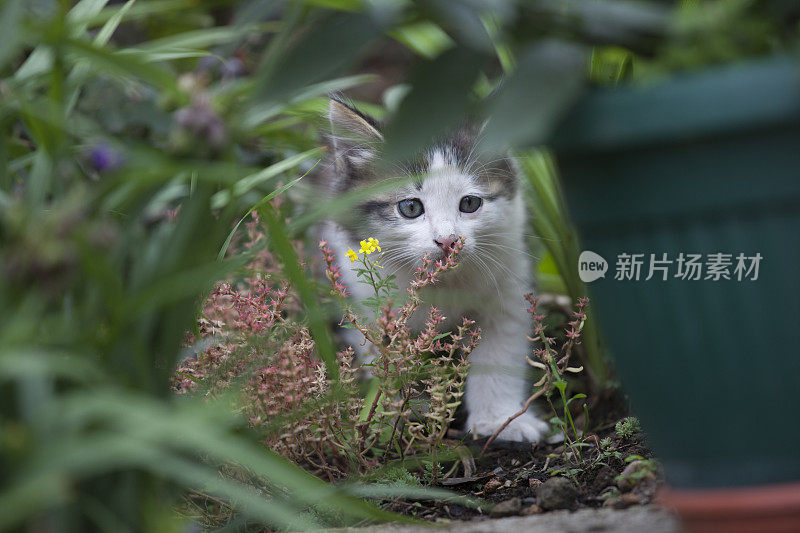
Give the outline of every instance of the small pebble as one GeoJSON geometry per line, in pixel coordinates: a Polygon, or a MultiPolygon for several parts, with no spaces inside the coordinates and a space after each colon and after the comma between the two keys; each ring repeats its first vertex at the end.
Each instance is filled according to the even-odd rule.
{"type": "Polygon", "coordinates": [[[531,515],[540,514],[543,512],[542,508],[535,504],[532,504],[522,508],[519,514],[523,516],[527,516],[531,515]]]}
{"type": "Polygon", "coordinates": [[[616,509],[625,509],[634,505],[638,505],[642,503],[640,497],[633,493],[625,493],[616,498],[612,498],[603,503],[603,507],[610,507],[616,509]]]}
{"type": "Polygon", "coordinates": [[[571,509],[575,507],[578,495],[578,491],[574,484],[566,478],[560,477],[555,477],[546,481],[539,486],[537,490],[537,504],[544,510],[571,509]]]}
{"type": "Polygon", "coordinates": [[[464,511],[464,510],[461,506],[457,505],[451,505],[447,507],[448,514],[452,517],[457,517],[462,515],[464,511]]]}
{"type": "Polygon", "coordinates": [[[491,494],[498,491],[502,486],[502,482],[497,478],[491,478],[484,486],[482,491],[486,494],[491,494]]]}
{"type": "Polygon", "coordinates": [[[522,507],[522,502],[520,498],[516,497],[496,504],[492,509],[489,515],[494,518],[504,517],[517,515],[520,511],[522,507]]]}
{"type": "Polygon", "coordinates": [[[654,479],[654,476],[652,472],[638,479],[633,479],[632,476],[648,467],[647,463],[637,460],[627,465],[620,475],[620,479],[617,481],[617,485],[621,491],[626,492],[632,489],[637,485],[645,480],[654,479]]]}
{"type": "Polygon", "coordinates": [[[501,474],[499,473],[503,472],[503,468],[501,467],[496,467],[498,468],[494,469],[492,473],[497,474],[501,474]]]}

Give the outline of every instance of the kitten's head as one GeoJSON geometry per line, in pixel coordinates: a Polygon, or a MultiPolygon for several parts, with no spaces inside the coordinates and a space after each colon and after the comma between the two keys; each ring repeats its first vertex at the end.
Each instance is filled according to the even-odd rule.
{"type": "Polygon", "coordinates": [[[373,236],[379,239],[389,261],[412,264],[427,252],[434,258],[441,257],[457,237],[466,238],[461,261],[480,254],[505,255],[501,242],[518,238],[524,214],[518,192],[518,180],[508,157],[502,155],[486,156],[476,148],[478,129],[471,126],[462,126],[448,136],[434,143],[414,160],[394,165],[380,165],[383,137],[380,124],[376,120],[333,98],[329,105],[330,134],[328,138],[330,157],[329,189],[336,195],[383,179],[410,176],[408,181],[394,190],[376,195],[359,205],[346,227],[357,238],[373,236]]]}

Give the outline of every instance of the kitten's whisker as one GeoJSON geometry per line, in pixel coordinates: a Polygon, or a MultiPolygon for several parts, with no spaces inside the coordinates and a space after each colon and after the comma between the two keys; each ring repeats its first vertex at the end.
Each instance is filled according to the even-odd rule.
{"type": "MultiPolygon", "coordinates": [[[[502,269],[506,272],[514,276],[519,278],[519,276],[510,269],[505,263],[505,262],[497,259],[495,251],[493,249],[494,247],[492,243],[478,243],[476,246],[476,250],[481,256],[491,260],[496,263],[502,269]]],[[[500,251],[505,253],[504,249],[500,251]]]]}
{"type": "MultiPolygon", "coordinates": [[[[515,236],[532,239],[547,241],[557,242],[561,242],[561,239],[554,239],[542,237],[536,234],[532,233],[526,233],[524,232],[515,234],[515,236]]],[[[480,237],[496,237],[501,236],[508,237],[509,233],[498,232],[500,233],[495,233],[481,234],[480,237]]]]}
{"type": "Polygon", "coordinates": [[[494,242],[483,242],[479,244],[487,248],[491,248],[498,249],[504,251],[511,251],[517,253],[522,254],[533,259],[537,261],[541,260],[541,258],[530,253],[523,249],[517,248],[515,247],[494,242]]]}
{"type": "Polygon", "coordinates": [[[485,262],[481,259],[480,254],[471,254],[463,260],[465,266],[475,265],[482,273],[484,273],[486,278],[494,284],[499,299],[500,297],[500,291],[499,286],[491,270],[485,262]]]}
{"type": "Polygon", "coordinates": [[[479,255],[474,255],[476,260],[476,264],[485,272],[493,284],[495,288],[497,294],[498,302],[500,302],[501,309],[505,309],[505,302],[502,295],[499,285],[496,278],[494,274],[487,264],[483,260],[479,255]]]}
{"type": "Polygon", "coordinates": [[[505,265],[490,254],[487,254],[485,257],[500,269],[506,273],[510,277],[516,280],[519,284],[523,285],[527,285],[528,282],[510,269],[505,265]]]}
{"type": "Polygon", "coordinates": [[[406,269],[409,271],[413,271],[414,262],[419,259],[415,254],[407,250],[404,250],[398,247],[385,252],[382,257],[387,266],[393,267],[393,270],[386,275],[394,275],[401,270],[406,269]]]}

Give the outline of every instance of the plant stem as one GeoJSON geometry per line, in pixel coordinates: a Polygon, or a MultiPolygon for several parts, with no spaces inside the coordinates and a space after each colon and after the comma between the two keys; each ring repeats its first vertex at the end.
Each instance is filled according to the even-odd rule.
{"type": "Polygon", "coordinates": [[[517,412],[508,418],[490,437],[485,444],[481,451],[481,456],[483,455],[491,444],[504,429],[515,419],[524,414],[535,400],[550,390],[550,384],[549,382],[535,393],[528,398],[520,411],[517,412]]]}

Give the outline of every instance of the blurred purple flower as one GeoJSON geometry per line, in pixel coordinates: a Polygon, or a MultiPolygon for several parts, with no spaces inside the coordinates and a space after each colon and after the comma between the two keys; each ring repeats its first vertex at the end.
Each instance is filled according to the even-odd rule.
{"type": "Polygon", "coordinates": [[[227,80],[236,78],[244,74],[244,64],[238,57],[234,57],[227,60],[222,66],[220,70],[223,79],[227,80]]]}
{"type": "Polygon", "coordinates": [[[206,95],[198,95],[190,105],[176,111],[175,118],[177,125],[181,128],[205,139],[212,146],[218,147],[225,143],[226,133],[224,121],[221,118],[212,108],[206,95]]]}
{"type": "Polygon", "coordinates": [[[196,70],[201,71],[215,71],[220,63],[220,59],[213,55],[209,55],[201,58],[197,65],[196,70]]]}
{"type": "Polygon", "coordinates": [[[99,172],[106,172],[115,170],[121,166],[123,161],[122,156],[117,150],[106,144],[98,144],[91,148],[89,155],[89,160],[93,168],[99,172]]]}

